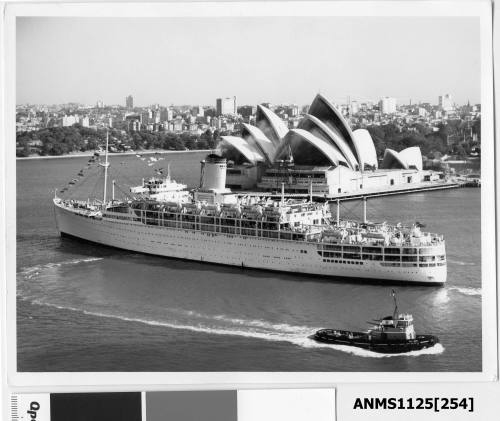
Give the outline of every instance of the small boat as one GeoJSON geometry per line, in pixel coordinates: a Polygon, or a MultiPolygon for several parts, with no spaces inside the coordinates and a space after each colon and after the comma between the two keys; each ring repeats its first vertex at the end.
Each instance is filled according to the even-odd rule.
{"type": "Polygon", "coordinates": [[[365,332],[359,332],[335,329],[320,329],[310,338],[316,341],[330,344],[351,346],[366,349],[374,352],[383,353],[394,354],[420,350],[431,347],[439,343],[438,337],[431,335],[416,335],[413,324],[413,316],[410,314],[398,314],[398,309],[395,292],[392,289],[392,295],[394,299],[395,308],[393,314],[378,320],[374,320],[374,327],[365,332]]]}

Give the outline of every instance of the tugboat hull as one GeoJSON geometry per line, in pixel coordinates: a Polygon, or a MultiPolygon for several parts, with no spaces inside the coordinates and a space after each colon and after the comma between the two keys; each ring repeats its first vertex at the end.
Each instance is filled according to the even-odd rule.
{"type": "Polygon", "coordinates": [[[416,351],[431,347],[440,342],[436,336],[430,335],[417,335],[415,339],[401,341],[378,339],[370,338],[368,334],[364,332],[357,332],[329,329],[321,329],[311,336],[312,339],[318,342],[330,344],[350,346],[369,350],[373,352],[392,354],[404,353],[412,351],[416,351]]]}

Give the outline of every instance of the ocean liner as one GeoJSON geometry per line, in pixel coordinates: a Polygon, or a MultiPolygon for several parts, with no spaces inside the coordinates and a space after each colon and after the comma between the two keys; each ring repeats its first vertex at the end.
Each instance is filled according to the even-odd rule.
{"type": "Polygon", "coordinates": [[[211,153],[202,161],[200,187],[186,195],[182,185],[167,179],[150,179],[141,186],[131,189],[131,196],[125,200],[107,200],[106,193],[108,162],[107,154],[103,164],[105,176],[103,200],[98,202],[71,200],[55,196],[53,200],[57,227],[60,233],[108,246],[155,255],[249,268],[255,268],[336,278],[367,279],[390,283],[399,282],[429,284],[442,284],[446,282],[447,269],[444,237],[437,234],[422,232],[419,225],[407,226],[367,222],[366,215],[362,221],[340,220],[338,200],[336,217],[328,204],[312,202],[312,194],[309,200],[285,200],[284,194],[277,200],[239,197],[226,188],[226,158],[211,153]]]}

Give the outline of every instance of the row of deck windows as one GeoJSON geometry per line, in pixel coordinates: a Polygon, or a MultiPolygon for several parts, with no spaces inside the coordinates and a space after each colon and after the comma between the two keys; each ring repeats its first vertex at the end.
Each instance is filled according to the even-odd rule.
{"type": "Polygon", "coordinates": [[[323,259],[323,262],[338,263],[344,264],[363,265],[364,263],[360,261],[351,261],[332,259],[323,259]]]}
{"type": "MultiPolygon", "coordinates": [[[[380,247],[362,246],[362,253],[393,254],[403,254],[412,255],[421,254],[419,255],[428,254],[434,254],[435,250],[430,247],[413,248],[389,247],[380,247]]],[[[323,247],[324,250],[351,252],[361,252],[361,246],[357,246],[336,244],[324,244],[323,247]]]]}
{"type": "Polygon", "coordinates": [[[396,262],[392,263],[386,262],[383,262],[379,263],[383,266],[388,267],[428,267],[445,266],[446,264],[445,262],[431,263],[406,263],[396,262]]]}
{"type": "MultiPolygon", "coordinates": [[[[338,252],[322,251],[318,251],[319,255],[326,258],[335,258],[358,259],[366,260],[383,261],[381,260],[399,262],[399,261],[406,262],[426,262],[445,261],[445,255],[436,255],[428,256],[430,255],[420,256],[403,256],[392,254],[387,255],[377,254],[344,253],[338,252]]],[[[362,250],[365,251],[365,248],[362,250]]]]}

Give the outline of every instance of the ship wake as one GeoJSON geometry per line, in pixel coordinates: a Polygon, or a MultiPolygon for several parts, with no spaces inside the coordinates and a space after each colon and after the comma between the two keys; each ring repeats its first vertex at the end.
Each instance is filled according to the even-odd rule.
{"type": "Polygon", "coordinates": [[[320,343],[310,339],[301,346],[308,348],[327,348],[336,350],[351,354],[359,357],[372,358],[408,357],[416,357],[424,355],[435,355],[442,354],[445,349],[442,344],[439,343],[431,347],[416,351],[411,351],[404,353],[392,354],[375,352],[365,349],[344,345],[339,345],[320,343]]]}
{"type": "Polygon", "coordinates": [[[273,323],[261,320],[249,320],[221,315],[210,316],[193,311],[176,310],[190,315],[199,320],[195,323],[175,320],[157,320],[146,318],[107,313],[47,302],[39,299],[30,300],[32,304],[46,306],[62,310],[78,312],[90,316],[144,324],[156,327],[183,330],[214,335],[236,336],[275,342],[288,342],[300,347],[310,349],[340,351],[359,357],[380,358],[403,356],[415,356],[435,354],[441,354],[445,348],[440,344],[435,345],[434,347],[418,351],[414,351],[402,354],[382,354],[358,348],[340,345],[335,345],[319,343],[309,338],[319,327],[297,326],[282,323],[273,323]],[[216,322],[224,322],[217,326],[216,322]]]}
{"type": "Polygon", "coordinates": [[[41,272],[55,268],[58,268],[63,266],[67,266],[93,262],[103,260],[103,258],[95,257],[91,257],[89,258],[85,258],[65,260],[65,261],[49,263],[41,265],[37,265],[29,267],[23,268],[17,274],[22,277],[26,280],[30,280],[40,274],[41,272]]]}
{"type": "Polygon", "coordinates": [[[447,288],[452,291],[456,291],[464,295],[471,296],[481,296],[482,292],[481,288],[464,287],[460,287],[455,286],[447,288]]]}
{"type": "MultiPolygon", "coordinates": [[[[310,337],[321,327],[300,325],[278,321],[273,322],[261,319],[221,314],[208,314],[198,311],[168,306],[149,306],[145,312],[145,308],[138,306],[135,311],[132,306],[126,307],[122,304],[116,305],[116,299],[111,302],[104,299],[76,302],[78,295],[74,297],[71,288],[67,290],[67,284],[61,285],[51,282],[51,272],[55,269],[81,264],[88,264],[103,259],[96,257],[73,259],[25,268],[18,272],[18,299],[37,305],[46,306],[62,310],[77,312],[88,316],[119,320],[126,322],[139,323],[161,328],[184,330],[203,334],[231,336],[276,342],[286,342],[302,348],[323,352],[331,351],[347,353],[357,357],[378,358],[405,356],[416,356],[442,353],[445,349],[439,344],[431,348],[400,354],[382,354],[354,347],[316,342],[310,337]]],[[[454,287],[450,287],[464,294],[473,295],[478,291],[454,287]]]]}
{"type": "Polygon", "coordinates": [[[447,258],[447,262],[454,265],[463,266],[474,266],[476,265],[474,262],[458,261],[447,258]]]}

